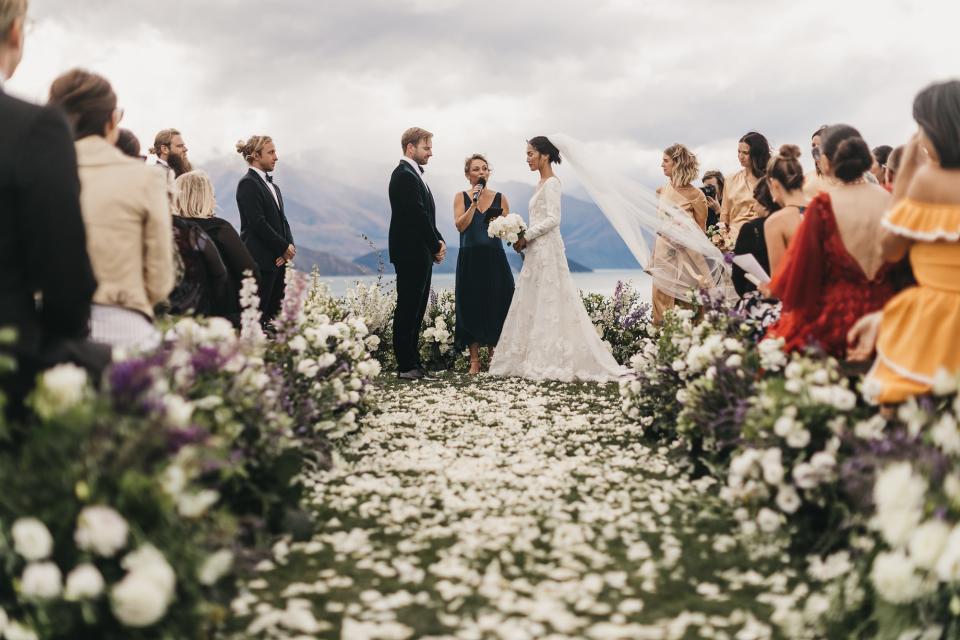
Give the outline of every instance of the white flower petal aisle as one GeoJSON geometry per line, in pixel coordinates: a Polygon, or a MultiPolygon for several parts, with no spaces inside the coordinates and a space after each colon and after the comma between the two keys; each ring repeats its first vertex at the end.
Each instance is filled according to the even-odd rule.
{"type": "Polygon", "coordinates": [[[636,427],[623,417],[616,387],[539,384],[483,378],[477,381],[451,374],[441,382],[400,386],[387,381],[377,394],[381,411],[364,419],[341,464],[306,481],[321,530],[308,542],[281,541],[231,606],[241,624],[237,637],[426,638],[675,638],[692,637],[773,638],[768,601],[790,588],[795,574],[781,557],[751,559],[732,534],[738,527],[713,478],[693,480],[678,467],[686,455],[666,448],[651,449],[636,438],[636,427]]]}

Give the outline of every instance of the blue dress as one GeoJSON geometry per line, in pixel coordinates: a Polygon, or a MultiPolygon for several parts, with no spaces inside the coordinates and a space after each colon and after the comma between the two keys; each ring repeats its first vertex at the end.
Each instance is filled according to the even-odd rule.
{"type": "MultiPolygon", "coordinates": [[[[514,280],[504,249],[504,241],[488,236],[484,212],[476,212],[470,224],[460,235],[460,247],[457,263],[455,296],[456,304],[455,344],[459,350],[474,343],[490,346],[497,344],[514,292],[514,280]]],[[[501,208],[501,194],[497,192],[489,210],[501,208]]],[[[468,194],[463,192],[465,207],[469,208],[471,202],[468,194]]]]}

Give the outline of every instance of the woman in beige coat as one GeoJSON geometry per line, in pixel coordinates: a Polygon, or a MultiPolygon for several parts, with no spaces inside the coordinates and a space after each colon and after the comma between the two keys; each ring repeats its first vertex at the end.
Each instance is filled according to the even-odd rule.
{"type": "Polygon", "coordinates": [[[87,246],[98,285],[94,295],[91,316],[91,336],[94,340],[125,348],[149,348],[157,343],[159,335],[153,326],[153,305],[166,299],[174,284],[172,233],[169,193],[165,172],[123,155],[114,145],[122,112],[117,109],[117,99],[108,81],[102,77],[82,70],[73,70],[58,77],[51,87],[49,103],[63,107],[73,127],[81,186],[81,207],[87,234],[87,246]]]}

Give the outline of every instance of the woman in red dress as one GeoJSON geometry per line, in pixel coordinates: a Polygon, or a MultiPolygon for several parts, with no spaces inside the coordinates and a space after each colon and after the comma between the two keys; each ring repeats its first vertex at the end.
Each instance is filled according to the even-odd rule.
{"type": "Polygon", "coordinates": [[[867,181],[864,175],[871,167],[873,160],[869,148],[857,130],[847,125],[834,125],[823,131],[820,167],[824,174],[834,179],[828,190],[817,195],[805,210],[804,218],[770,286],[771,292],[783,302],[783,311],[778,322],[769,328],[768,336],[784,338],[786,350],[800,350],[809,346],[817,346],[838,359],[846,356],[846,333],[860,316],[880,309],[895,293],[891,266],[884,262],[880,246],[881,220],[890,205],[890,194],[881,187],[867,181]]]}

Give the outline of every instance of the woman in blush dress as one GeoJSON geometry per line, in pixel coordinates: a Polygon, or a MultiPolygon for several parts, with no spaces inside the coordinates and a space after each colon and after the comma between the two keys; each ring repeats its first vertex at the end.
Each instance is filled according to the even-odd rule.
{"type": "MultiPolygon", "coordinates": [[[[708,213],[708,202],[705,194],[691,183],[697,177],[699,169],[697,157],[683,144],[674,144],[664,150],[661,166],[664,174],[669,180],[668,184],[660,188],[659,193],[662,201],[677,208],[690,216],[701,230],[705,231],[708,213]]],[[[655,266],[659,269],[668,269],[671,265],[675,268],[681,268],[679,262],[684,259],[679,250],[664,239],[658,239],[654,253],[655,266]]],[[[677,304],[677,298],[661,290],[654,284],[652,293],[653,311],[653,322],[656,326],[661,324],[666,311],[677,304]]]]}
{"type": "Polygon", "coordinates": [[[856,129],[847,125],[833,125],[823,132],[821,165],[825,174],[835,182],[828,192],[822,192],[810,202],[770,288],[783,303],[783,312],[779,321],[768,330],[768,335],[784,338],[787,350],[801,350],[809,346],[817,346],[838,359],[846,356],[848,330],[862,316],[880,309],[896,293],[891,266],[884,263],[879,243],[881,219],[890,206],[890,195],[882,187],[868,182],[863,176],[873,162],[869,148],[856,129]]]}
{"type": "Polygon", "coordinates": [[[455,345],[458,349],[469,348],[470,358],[470,376],[480,372],[479,346],[483,345],[493,347],[498,342],[514,294],[514,280],[501,240],[487,236],[487,227],[492,217],[509,214],[509,202],[506,196],[486,188],[490,174],[489,164],[482,154],[474,154],[465,161],[464,173],[471,186],[471,191],[458,193],[454,200],[454,222],[460,234],[460,248],[457,261],[455,297],[456,301],[455,345]]]}
{"type": "Polygon", "coordinates": [[[724,183],[724,190],[721,204],[720,221],[728,226],[731,239],[735,242],[742,225],[748,221],[763,216],[763,209],[754,199],[753,195],[759,181],[763,179],[771,155],[768,141],[761,133],[749,132],[740,138],[738,145],[738,159],[742,168],[739,172],[727,177],[724,183]]]}

